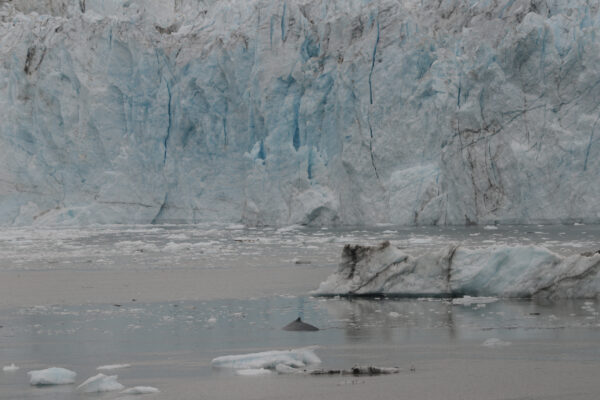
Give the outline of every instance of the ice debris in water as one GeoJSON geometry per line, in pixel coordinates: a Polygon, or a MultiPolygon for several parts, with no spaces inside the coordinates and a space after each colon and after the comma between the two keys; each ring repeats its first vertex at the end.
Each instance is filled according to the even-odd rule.
{"type": "Polygon", "coordinates": [[[279,365],[283,365],[295,368],[301,368],[310,365],[320,364],[322,360],[314,353],[315,348],[306,348],[278,351],[278,350],[240,355],[231,355],[214,358],[210,364],[215,368],[228,368],[244,370],[253,369],[268,369],[273,370],[279,365]]]}
{"type": "Polygon", "coordinates": [[[55,385],[70,384],[74,383],[77,375],[75,372],[64,368],[55,367],[51,367],[51,368],[40,370],[29,371],[28,374],[30,377],[30,384],[36,386],[51,385],[55,385]]]}
{"type": "Polygon", "coordinates": [[[254,369],[241,369],[236,371],[236,375],[243,376],[258,376],[271,375],[272,371],[268,369],[262,368],[258,368],[254,369]]]}
{"type": "Polygon", "coordinates": [[[135,387],[129,388],[120,392],[121,394],[134,395],[140,395],[147,394],[160,393],[159,389],[153,387],[147,386],[137,386],[135,387]]]}
{"type": "Polygon", "coordinates": [[[119,369],[130,368],[131,366],[131,364],[114,364],[110,365],[106,365],[97,367],[97,370],[100,371],[105,371],[119,369]]]}
{"type": "Polygon", "coordinates": [[[116,375],[107,376],[100,373],[88,379],[78,386],[78,389],[86,393],[96,393],[112,391],[121,390],[125,387],[117,381],[118,376],[116,375]]]}
{"type": "Polygon", "coordinates": [[[4,366],[3,368],[3,372],[13,372],[19,370],[20,368],[13,363],[12,364],[8,366],[4,366]]]}
{"type": "Polygon", "coordinates": [[[499,299],[496,297],[480,297],[464,296],[464,297],[452,299],[452,304],[455,305],[462,305],[466,306],[474,304],[486,304],[498,301],[499,299]]]}
{"type": "Polygon", "coordinates": [[[509,346],[512,342],[503,341],[497,338],[489,338],[483,342],[482,346],[492,348],[497,348],[509,346]]]}
{"type": "MultiPolygon", "coordinates": [[[[459,244],[449,245],[439,249],[401,249],[387,241],[375,246],[345,245],[338,270],[324,281],[313,294],[322,295],[368,295],[389,294],[409,296],[454,296],[469,293],[481,296],[511,298],[547,297],[554,298],[592,298],[600,295],[600,254],[591,252],[565,257],[540,246],[497,246],[474,248],[467,248],[459,244]]],[[[465,297],[464,302],[470,301],[465,297]]]]}

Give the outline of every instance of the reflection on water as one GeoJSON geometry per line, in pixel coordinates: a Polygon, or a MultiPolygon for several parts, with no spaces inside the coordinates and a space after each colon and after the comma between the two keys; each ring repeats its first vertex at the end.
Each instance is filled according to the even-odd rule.
{"type": "MultiPolygon", "coordinates": [[[[487,304],[455,305],[443,299],[427,300],[315,298],[277,297],[259,299],[151,304],[131,304],[70,307],[34,307],[2,312],[0,316],[3,326],[0,330],[0,360],[6,364],[13,362],[22,367],[16,374],[0,374],[1,399],[7,393],[18,399],[33,399],[53,393],[60,399],[80,398],[72,386],[46,390],[28,387],[25,371],[57,365],[73,369],[79,373],[78,382],[97,373],[95,369],[102,364],[131,363],[133,368],[118,371],[122,383],[129,386],[143,383],[149,385],[156,379],[172,376],[181,379],[212,379],[217,372],[209,367],[210,359],[220,355],[318,345],[323,347],[318,352],[323,359],[325,367],[348,367],[355,363],[372,363],[405,367],[422,359],[463,352],[465,348],[475,352],[485,351],[481,345],[485,339],[498,338],[514,347],[530,348],[530,343],[591,343],[591,352],[589,346],[569,350],[567,357],[574,360],[600,360],[600,322],[598,302],[573,300],[556,303],[545,303],[526,301],[499,301],[487,304]],[[319,332],[287,332],[280,329],[300,314],[307,321],[321,328],[319,332]]],[[[512,357],[566,357],[546,351],[539,353],[526,350],[512,357]]]]}

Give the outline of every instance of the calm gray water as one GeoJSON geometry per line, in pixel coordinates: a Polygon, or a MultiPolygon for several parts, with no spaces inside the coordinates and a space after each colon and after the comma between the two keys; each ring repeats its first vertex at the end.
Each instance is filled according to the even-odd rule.
{"type": "Polygon", "coordinates": [[[371,230],[246,229],[241,227],[168,227],[109,227],[85,229],[9,229],[0,233],[0,273],[17,273],[19,277],[36,276],[35,271],[51,271],[47,284],[61,288],[60,302],[38,303],[34,292],[23,306],[7,300],[0,310],[0,366],[14,363],[22,368],[14,373],[0,372],[0,399],[116,399],[119,393],[92,395],[77,392],[76,385],[40,388],[29,386],[26,371],[58,365],[78,372],[77,384],[96,374],[98,365],[131,363],[130,368],[113,371],[124,386],[155,386],[162,393],[139,397],[162,399],[302,399],[315,398],[342,399],[386,398],[439,399],[599,399],[600,382],[597,378],[600,365],[600,302],[587,300],[548,302],[522,301],[498,301],[483,305],[455,305],[444,299],[365,299],[313,298],[306,295],[326,273],[333,272],[344,243],[375,243],[387,238],[412,247],[435,247],[455,240],[474,245],[530,243],[543,245],[568,254],[596,249],[600,232],[597,226],[421,229],[380,228],[371,230]],[[165,293],[159,293],[150,301],[128,295],[127,301],[94,303],[69,292],[69,282],[52,282],[53,271],[70,273],[76,283],[79,275],[89,270],[109,275],[132,270],[142,287],[151,271],[193,271],[199,279],[213,271],[226,271],[221,285],[240,289],[251,284],[262,288],[261,295],[219,296],[217,292],[200,300],[177,300],[177,288],[165,282],[165,293]],[[401,367],[402,373],[393,376],[353,379],[342,377],[243,377],[210,368],[210,360],[221,355],[303,347],[316,345],[324,368],[348,368],[357,363],[401,367]],[[322,329],[317,332],[285,332],[280,328],[298,316],[322,329]],[[302,282],[279,283],[275,291],[272,279],[275,270],[302,282]],[[254,271],[251,277],[238,278],[248,267],[254,271]]]}

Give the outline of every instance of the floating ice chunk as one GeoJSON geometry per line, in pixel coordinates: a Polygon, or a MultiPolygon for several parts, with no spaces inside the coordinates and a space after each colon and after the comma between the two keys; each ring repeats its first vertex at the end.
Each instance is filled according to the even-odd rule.
{"type": "Polygon", "coordinates": [[[209,319],[208,317],[207,324],[211,325],[215,325],[217,321],[216,317],[212,316],[209,319]]]}
{"type": "Polygon", "coordinates": [[[77,374],[73,371],[64,368],[52,367],[51,368],[40,370],[29,371],[28,374],[30,377],[30,384],[36,386],[51,385],[55,385],[70,384],[74,383],[77,374]]]}
{"type": "Polygon", "coordinates": [[[482,346],[492,348],[496,348],[505,347],[511,345],[511,343],[506,341],[503,341],[497,338],[489,338],[483,342],[482,346]]]}
{"type": "Polygon", "coordinates": [[[111,365],[106,365],[97,367],[97,370],[100,371],[106,371],[118,369],[130,368],[132,366],[129,364],[115,364],[111,365]]]}
{"type": "Polygon", "coordinates": [[[314,352],[314,348],[303,348],[301,349],[296,349],[280,351],[270,351],[240,355],[231,355],[214,358],[210,364],[215,368],[252,369],[258,369],[262,368],[275,369],[278,364],[280,364],[295,368],[300,368],[309,365],[320,364],[321,360],[314,352]]]}
{"type": "Polygon", "coordinates": [[[147,386],[137,386],[135,387],[129,388],[120,392],[121,394],[134,395],[140,395],[147,394],[160,393],[159,389],[153,387],[147,386]]]}
{"type": "Polygon", "coordinates": [[[12,364],[8,366],[4,366],[3,368],[3,372],[14,372],[20,369],[20,368],[13,363],[12,364]]]}
{"type": "Polygon", "coordinates": [[[256,369],[244,369],[238,370],[236,371],[236,375],[243,376],[258,376],[271,375],[272,371],[268,369],[262,368],[258,368],[256,369]]]}
{"type": "Polygon", "coordinates": [[[467,248],[460,245],[451,245],[435,250],[414,249],[410,251],[400,249],[388,242],[375,246],[345,245],[337,272],[326,279],[313,294],[322,295],[370,295],[391,294],[405,296],[453,296],[467,293],[479,296],[511,298],[549,297],[560,298],[592,298],[600,295],[600,253],[586,253],[564,257],[540,246],[494,246],[478,248],[467,248]]]}
{"type": "Polygon", "coordinates": [[[489,230],[497,230],[498,228],[497,226],[491,225],[487,225],[482,229],[489,230]]]}
{"type": "Polygon", "coordinates": [[[389,317],[394,318],[399,318],[400,316],[401,315],[397,312],[396,312],[393,311],[388,313],[389,317]]]}
{"type": "Polygon", "coordinates": [[[121,390],[125,387],[117,381],[118,376],[116,375],[107,376],[101,373],[89,378],[77,387],[78,389],[86,393],[95,393],[112,391],[121,390]]]}
{"type": "Polygon", "coordinates": [[[275,371],[280,374],[294,374],[301,373],[304,371],[300,369],[288,366],[289,365],[281,364],[277,364],[275,367],[275,371]]]}
{"type": "Polygon", "coordinates": [[[497,297],[480,297],[464,296],[464,297],[452,299],[452,304],[455,305],[464,305],[466,306],[474,304],[485,304],[495,302],[499,300],[497,297]]]}

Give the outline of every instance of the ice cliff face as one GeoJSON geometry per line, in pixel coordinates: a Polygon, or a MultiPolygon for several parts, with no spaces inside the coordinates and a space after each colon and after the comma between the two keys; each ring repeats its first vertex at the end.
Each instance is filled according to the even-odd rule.
{"type": "Polygon", "coordinates": [[[337,271],[321,284],[314,294],[359,296],[383,294],[405,296],[496,296],[506,298],[596,298],[600,296],[600,251],[564,257],[540,246],[505,246],[468,248],[455,244],[442,249],[410,252],[399,248],[387,241],[377,246],[345,245],[337,271]]]}
{"type": "Polygon", "coordinates": [[[1,0],[0,11],[0,224],[240,221],[250,224],[431,224],[565,222],[600,222],[600,58],[600,5],[586,0],[402,0],[277,0],[1,0]]]}

